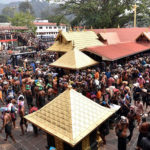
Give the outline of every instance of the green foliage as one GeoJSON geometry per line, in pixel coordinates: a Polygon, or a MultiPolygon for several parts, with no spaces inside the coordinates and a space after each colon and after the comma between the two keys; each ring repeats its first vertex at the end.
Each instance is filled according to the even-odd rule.
{"type": "MultiPolygon", "coordinates": [[[[60,14],[69,15],[71,15],[73,19],[71,21],[71,25],[73,26],[82,25],[88,27],[93,26],[93,28],[111,28],[115,27],[116,28],[119,24],[121,28],[122,26],[133,25],[134,16],[133,7],[134,4],[137,3],[137,26],[141,27],[144,26],[150,26],[150,1],[148,0],[68,0],[61,6],[60,13],[60,14]]],[[[45,1],[49,2],[52,0],[42,0],[45,1]]]]}
{"type": "Polygon", "coordinates": [[[134,3],[134,1],[132,0],[122,0],[124,1],[116,0],[82,0],[78,1],[74,0],[70,0],[64,4],[61,8],[63,9],[61,10],[65,10],[65,14],[72,14],[75,16],[71,23],[73,25],[71,26],[80,25],[84,25],[88,27],[92,26],[95,28],[104,28],[117,27],[119,23],[121,27],[122,26],[129,21],[130,17],[130,15],[125,14],[125,10],[130,10],[133,8],[131,7],[134,3]]]}
{"type": "Polygon", "coordinates": [[[34,12],[32,6],[30,3],[31,2],[25,1],[27,2],[23,2],[19,4],[19,11],[25,13],[31,13],[33,16],[34,12]]]}
{"type": "Polygon", "coordinates": [[[35,19],[31,14],[27,12],[28,13],[19,12],[21,13],[15,13],[14,17],[13,18],[9,18],[9,22],[10,21],[12,25],[17,26],[27,26],[31,31],[35,33],[36,29],[35,25],[33,23],[34,19],[35,19]]]}
{"type": "Polygon", "coordinates": [[[14,7],[5,7],[4,9],[3,7],[2,14],[3,15],[4,15],[8,17],[11,17],[11,19],[14,15],[16,11],[16,8],[14,7]]]}
{"type": "Polygon", "coordinates": [[[140,26],[149,26],[150,24],[150,1],[146,0],[140,0],[137,4],[137,25],[140,26]]]}
{"type": "Polygon", "coordinates": [[[0,15],[0,22],[5,23],[3,22],[8,22],[8,17],[4,15],[0,15]]]}

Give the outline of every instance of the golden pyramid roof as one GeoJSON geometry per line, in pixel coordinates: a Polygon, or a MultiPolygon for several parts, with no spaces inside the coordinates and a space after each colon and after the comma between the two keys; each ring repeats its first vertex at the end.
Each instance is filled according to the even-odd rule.
{"type": "Polygon", "coordinates": [[[67,44],[59,42],[60,41],[55,41],[53,45],[47,49],[47,51],[51,51],[60,52],[67,52],[73,49],[72,42],[68,42],[67,44]]]}
{"type": "Polygon", "coordinates": [[[80,69],[91,66],[98,64],[98,62],[94,60],[82,52],[78,50],[75,47],[75,49],[70,51],[63,55],[57,60],[51,64],[49,65],[56,67],[66,68],[73,69],[80,69]]]}
{"type": "Polygon", "coordinates": [[[103,46],[104,44],[98,40],[98,37],[95,32],[91,31],[84,31],[76,32],[78,31],[75,31],[71,32],[59,32],[58,36],[57,36],[56,40],[53,45],[49,48],[46,50],[51,51],[62,52],[66,52],[73,49],[72,44],[73,43],[76,48],[80,50],[86,48],[86,47],[99,46],[103,46]],[[64,38],[66,42],[60,42],[59,39],[61,35],[64,38]],[[66,46],[69,45],[68,47],[66,46]],[[63,48],[62,46],[63,44],[63,48]]]}
{"type": "Polygon", "coordinates": [[[112,115],[116,110],[111,109],[103,107],[96,103],[79,93],[72,89],[68,89],[65,91],[53,100],[39,110],[33,113],[26,116],[25,117],[28,121],[39,127],[48,133],[59,138],[73,146],[74,146],[81,140],[112,115]]]}

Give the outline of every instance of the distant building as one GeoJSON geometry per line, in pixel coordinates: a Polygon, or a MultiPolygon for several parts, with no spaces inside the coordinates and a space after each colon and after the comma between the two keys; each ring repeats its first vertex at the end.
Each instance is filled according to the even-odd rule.
{"type": "Polygon", "coordinates": [[[18,38],[17,38],[16,34],[19,30],[19,32],[22,31],[27,31],[28,29],[27,27],[23,26],[13,26],[9,23],[0,23],[0,50],[4,50],[12,48],[10,46],[10,45],[14,45],[14,42],[17,42],[18,38]]]}
{"type": "Polygon", "coordinates": [[[0,23],[0,26],[11,26],[11,23],[5,22],[7,23],[0,23]]]}
{"type": "Polygon", "coordinates": [[[57,27],[57,23],[51,23],[47,21],[49,20],[38,20],[40,19],[36,20],[35,19],[34,24],[37,28],[36,32],[37,36],[38,37],[42,39],[44,38],[48,38],[55,39],[59,31],[59,30],[66,31],[66,26],[65,24],[61,24],[58,26],[57,27]]]}

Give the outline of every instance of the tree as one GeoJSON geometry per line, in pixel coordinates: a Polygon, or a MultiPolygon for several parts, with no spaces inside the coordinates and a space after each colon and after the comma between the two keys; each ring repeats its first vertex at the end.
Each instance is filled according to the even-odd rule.
{"type": "MultiPolygon", "coordinates": [[[[73,17],[71,24],[72,26],[81,25],[88,27],[92,26],[95,28],[108,28],[117,27],[119,23],[120,27],[131,25],[133,26],[134,15],[133,8],[133,4],[137,3],[137,26],[149,26],[150,24],[150,1],[146,0],[66,0],[64,4],[61,5],[61,9],[60,10],[61,14],[68,15],[72,15],[73,17]]],[[[44,0],[49,2],[52,0],[44,0]]]]}
{"type": "Polygon", "coordinates": [[[7,22],[8,22],[8,17],[4,15],[0,15],[0,22],[4,22],[2,23],[7,22]]]}
{"type": "Polygon", "coordinates": [[[25,13],[31,13],[33,16],[34,12],[32,6],[30,3],[31,2],[25,1],[27,2],[23,2],[19,4],[19,11],[25,13]]]}
{"type": "Polygon", "coordinates": [[[149,26],[150,24],[150,1],[144,0],[139,0],[137,3],[137,25],[140,26],[149,26]]]}
{"type": "Polygon", "coordinates": [[[11,17],[11,19],[14,15],[16,11],[16,8],[14,7],[5,7],[4,9],[3,7],[2,14],[3,15],[4,15],[8,17],[11,17]]]}
{"type": "Polygon", "coordinates": [[[13,18],[9,18],[10,21],[12,25],[17,26],[27,26],[31,31],[35,33],[36,29],[35,24],[34,26],[33,22],[35,18],[29,13],[25,13],[21,12],[19,13],[15,13],[14,17],[13,18]]]}
{"type": "Polygon", "coordinates": [[[117,27],[119,23],[120,25],[121,26],[122,26],[129,21],[130,17],[131,14],[127,14],[126,15],[125,10],[127,10],[131,11],[132,7],[133,3],[134,5],[134,0],[122,0],[124,1],[116,0],[77,0],[79,1],[74,0],[70,0],[63,4],[61,8],[63,11],[64,9],[65,14],[70,14],[74,15],[74,18],[71,23],[73,26],[76,25],[84,25],[88,27],[92,26],[95,28],[102,28],[117,27]]]}

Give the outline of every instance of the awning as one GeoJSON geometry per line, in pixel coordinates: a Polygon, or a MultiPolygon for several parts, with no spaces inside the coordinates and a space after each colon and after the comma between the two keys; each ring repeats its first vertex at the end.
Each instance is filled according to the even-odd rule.
{"type": "Polygon", "coordinates": [[[144,45],[145,44],[141,44],[134,42],[130,42],[128,43],[123,43],[111,45],[103,46],[93,47],[84,49],[84,51],[87,51],[102,57],[105,60],[113,61],[116,60],[130,56],[136,54],[146,51],[150,49],[150,44],[144,45]]]}
{"type": "Polygon", "coordinates": [[[5,40],[0,40],[0,42],[4,42],[5,43],[6,42],[17,41],[17,39],[9,39],[5,40]]]}
{"type": "Polygon", "coordinates": [[[25,26],[0,26],[0,31],[7,30],[27,30],[29,29],[25,26]]]}

